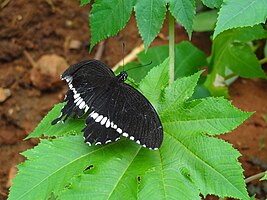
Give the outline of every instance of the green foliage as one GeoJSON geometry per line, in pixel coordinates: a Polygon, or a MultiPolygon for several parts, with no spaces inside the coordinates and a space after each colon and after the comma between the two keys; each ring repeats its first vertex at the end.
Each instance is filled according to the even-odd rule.
{"type": "Polygon", "coordinates": [[[265,175],[262,179],[261,177],[261,180],[267,180],[267,170],[265,173],[265,175]]]}
{"type": "Polygon", "coordinates": [[[126,26],[127,23],[130,18],[132,10],[132,8],[134,4],[134,0],[114,0],[110,1],[100,0],[95,0],[90,14],[90,24],[92,39],[92,41],[90,49],[92,49],[95,44],[101,40],[115,35],[126,26]]]}
{"type": "Polygon", "coordinates": [[[222,6],[223,0],[202,0],[203,4],[205,4],[207,7],[212,8],[220,8],[221,4],[222,6]]]}
{"type": "Polygon", "coordinates": [[[192,31],[193,19],[195,15],[195,2],[192,0],[167,0],[167,1],[169,4],[169,9],[171,13],[174,17],[180,24],[184,26],[187,31],[189,35],[189,38],[191,38],[192,31]]]}
{"type": "Polygon", "coordinates": [[[80,0],[80,5],[83,6],[90,3],[92,1],[90,0],[80,0]]]}
{"type": "Polygon", "coordinates": [[[225,81],[230,74],[232,78],[235,74],[245,78],[266,78],[265,72],[263,71],[259,62],[253,50],[253,48],[250,44],[253,40],[257,40],[267,38],[267,31],[262,28],[264,27],[257,25],[253,27],[240,28],[236,29],[232,29],[220,34],[214,41],[212,45],[212,52],[209,65],[210,69],[210,73],[205,83],[211,94],[217,96],[221,95],[228,96],[228,91],[227,86],[225,81]]]}
{"type": "Polygon", "coordinates": [[[138,0],[134,8],[136,15],[136,19],[139,32],[144,42],[145,48],[146,50],[150,44],[158,34],[162,26],[165,16],[166,10],[166,6],[163,0],[150,0],[142,1],[138,0]]]}
{"type": "Polygon", "coordinates": [[[224,0],[224,3],[220,10],[217,24],[213,37],[217,37],[220,33],[226,30],[239,27],[244,27],[253,26],[257,24],[264,23],[265,23],[267,16],[267,1],[265,0],[231,0],[224,0]]]}
{"type": "Polygon", "coordinates": [[[209,10],[211,11],[201,12],[197,14],[196,15],[193,22],[193,30],[197,32],[212,31],[214,30],[216,23],[218,15],[218,11],[216,10],[209,10]]]}
{"type": "MultiPolygon", "coordinates": [[[[205,54],[189,42],[185,41],[175,45],[175,78],[177,78],[191,75],[195,73],[202,67],[207,65],[206,57],[205,54]]],[[[135,79],[136,82],[140,82],[141,79],[144,78],[148,71],[153,67],[158,65],[164,61],[168,56],[168,48],[167,44],[162,46],[154,47],[148,49],[147,52],[143,51],[138,54],[137,56],[139,63],[131,63],[125,66],[124,70],[126,70],[139,66],[141,67],[136,69],[128,71],[129,76],[135,79]],[[145,65],[152,62],[150,65],[142,67],[139,65],[145,65]],[[138,69],[138,74],[137,72],[138,69]]],[[[124,69],[120,68],[119,67],[118,72],[124,69]]]]}
{"type": "Polygon", "coordinates": [[[243,178],[242,169],[236,158],[241,155],[229,144],[217,138],[209,137],[230,131],[249,117],[252,113],[243,112],[235,108],[227,101],[222,98],[212,98],[193,100],[188,100],[192,94],[202,72],[198,72],[191,76],[177,79],[172,85],[167,86],[168,74],[168,59],[160,65],[154,67],[140,83],[141,90],[154,105],[158,111],[164,128],[164,139],[162,147],[156,151],[146,149],[125,138],[107,145],[91,146],[84,144],[80,131],[85,125],[79,120],[67,120],[65,124],[60,123],[51,128],[50,122],[57,116],[62,105],[58,105],[53,108],[29,137],[39,137],[43,135],[57,137],[52,139],[42,139],[40,144],[36,147],[23,153],[28,159],[19,166],[19,173],[15,178],[11,187],[9,199],[47,199],[52,195],[58,199],[187,199],[201,199],[200,195],[214,194],[223,197],[227,196],[242,199],[249,199],[243,178]],[[65,126],[70,126],[65,130],[65,126]]]}
{"type": "MultiPolygon", "coordinates": [[[[186,28],[190,39],[191,38],[192,30],[209,30],[214,27],[214,20],[217,15],[213,12],[202,14],[196,17],[194,25],[193,24],[196,11],[195,0],[149,0],[145,1],[139,0],[113,0],[109,1],[99,0],[95,0],[90,14],[91,40],[91,49],[101,40],[115,35],[124,28],[128,21],[134,7],[138,30],[144,42],[146,51],[159,32],[162,26],[166,13],[166,4],[168,4],[168,8],[171,13],[178,22],[186,28]],[[206,28],[205,25],[198,24],[198,22],[202,23],[206,22],[210,23],[206,28]],[[208,15],[212,18],[206,16],[208,15]]],[[[265,22],[267,15],[267,2],[264,0],[249,0],[245,1],[241,0],[233,1],[227,0],[223,2],[222,0],[202,0],[203,4],[211,8],[220,8],[217,24],[215,29],[214,38],[215,38],[223,31],[233,28],[252,26],[265,22]]],[[[89,0],[81,0],[81,5],[85,5],[91,2],[89,0]]]]}

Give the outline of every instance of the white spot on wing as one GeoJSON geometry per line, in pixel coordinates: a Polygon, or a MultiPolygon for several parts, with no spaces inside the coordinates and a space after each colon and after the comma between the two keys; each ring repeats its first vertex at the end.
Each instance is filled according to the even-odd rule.
{"type": "Polygon", "coordinates": [[[91,143],[89,142],[85,142],[90,146],[91,146],[91,143]]]}
{"type": "Polygon", "coordinates": [[[78,102],[81,98],[82,97],[77,97],[79,98],[75,99],[74,103],[78,102]]]}
{"type": "Polygon", "coordinates": [[[80,99],[76,104],[78,107],[83,101],[83,99],[81,97],[80,99]]]}
{"type": "Polygon", "coordinates": [[[129,135],[129,134],[125,132],[122,134],[124,137],[128,137],[129,135]]]}
{"type": "Polygon", "coordinates": [[[75,100],[77,98],[80,97],[80,94],[76,94],[73,96],[75,100]]]}
{"type": "Polygon", "coordinates": [[[100,124],[103,125],[106,123],[107,119],[107,117],[105,117],[101,120],[100,124]]]}
{"type": "Polygon", "coordinates": [[[104,143],[106,144],[111,142],[111,140],[108,140],[104,143]]]}
{"type": "Polygon", "coordinates": [[[153,150],[158,150],[158,148],[154,148],[153,150]]]}
{"type": "Polygon", "coordinates": [[[144,144],[145,145],[141,145],[146,148],[146,145],[144,144]]]}
{"type": "Polygon", "coordinates": [[[116,131],[120,134],[122,133],[122,130],[119,128],[118,127],[116,131]]]}
{"type": "Polygon", "coordinates": [[[140,141],[138,140],[135,142],[138,144],[140,144],[140,141]]]}
{"type": "Polygon", "coordinates": [[[80,109],[83,109],[85,105],[85,102],[83,100],[79,106],[80,109]]]}
{"type": "Polygon", "coordinates": [[[95,120],[95,122],[100,122],[102,120],[103,116],[104,115],[99,115],[95,120]]]}
{"type": "Polygon", "coordinates": [[[87,105],[85,105],[85,112],[86,114],[89,109],[89,106],[87,105]]]}
{"type": "Polygon", "coordinates": [[[119,137],[114,140],[117,141],[121,138],[119,137]]]}
{"type": "Polygon", "coordinates": [[[100,115],[98,113],[94,113],[90,116],[94,119],[95,119],[100,115]]]}
{"type": "Polygon", "coordinates": [[[109,128],[111,124],[109,119],[108,119],[105,126],[107,127],[105,128],[109,128]]]}
{"type": "Polygon", "coordinates": [[[114,129],[117,129],[117,125],[115,123],[113,126],[114,129]]]}
{"type": "Polygon", "coordinates": [[[134,137],[132,136],[131,135],[129,139],[131,140],[134,140],[134,137]]]}
{"type": "Polygon", "coordinates": [[[101,142],[96,142],[95,145],[97,145],[101,144],[101,142]]]}

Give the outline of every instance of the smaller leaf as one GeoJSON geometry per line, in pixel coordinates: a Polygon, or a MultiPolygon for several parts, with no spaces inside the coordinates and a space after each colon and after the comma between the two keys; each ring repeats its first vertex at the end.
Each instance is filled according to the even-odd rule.
{"type": "Polygon", "coordinates": [[[140,0],[142,1],[137,1],[136,6],[135,4],[134,8],[136,15],[136,19],[139,32],[144,42],[145,50],[147,50],[149,45],[154,39],[160,31],[161,28],[163,24],[164,18],[165,20],[166,6],[164,0],[146,0],[144,1],[140,0]]]}
{"type": "Polygon", "coordinates": [[[194,19],[193,24],[193,31],[200,32],[209,31],[213,31],[215,27],[218,15],[218,11],[216,10],[212,10],[210,11],[202,12],[197,14],[194,19]]]}
{"type": "Polygon", "coordinates": [[[92,1],[90,0],[80,0],[80,6],[83,6],[90,3],[92,1]]]}
{"type": "Polygon", "coordinates": [[[265,176],[260,179],[261,180],[267,180],[267,170],[265,173],[265,176]]]}
{"type": "Polygon", "coordinates": [[[91,34],[92,36],[90,49],[92,49],[96,43],[108,37],[114,36],[115,35],[121,30],[124,28],[130,18],[132,10],[134,4],[134,0],[113,0],[109,1],[101,0],[95,0],[90,13],[90,20],[91,34]]]}
{"type": "Polygon", "coordinates": [[[164,106],[164,113],[170,111],[174,110],[172,109],[177,109],[182,104],[191,97],[197,84],[200,74],[204,71],[200,71],[189,77],[180,78],[178,79],[172,84],[167,87],[165,91],[165,99],[168,100],[164,106]]]}
{"type": "Polygon", "coordinates": [[[242,77],[247,78],[267,78],[256,56],[252,51],[250,47],[245,44],[235,43],[229,48],[229,52],[228,61],[229,65],[228,65],[231,70],[242,77]]]}
{"type": "Polygon", "coordinates": [[[195,5],[193,0],[167,0],[169,4],[169,9],[171,13],[174,17],[178,23],[182,24],[185,28],[189,36],[189,38],[191,38],[192,32],[193,19],[195,15],[195,5]]]}
{"type": "Polygon", "coordinates": [[[225,0],[220,10],[218,20],[213,37],[214,38],[216,38],[219,34],[220,33],[228,29],[240,27],[253,26],[260,23],[264,23],[266,21],[267,15],[267,1],[265,0],[234,0],[236,1],[229,0],[225,0]]]}
{"type": "Polygon", "coordinates": [[[200,68],[207,65],[206,57],[204,52],[200,50],[191,43],[186,41],[180,43],[175,46],[175,78],[189,76],[199,71],[200,68]]]}
{"type": "Polygon", "coordinates": [[[155,107],[156,108],[158,108],[158,105],[161,100],[160,100],[162,97],[162,90],[167,86],[169,79],[168,67],[169,65],[169,59],[166,59],[164,62],[151,70],[149,72],[145,78],[140,82],[140,90],[142,91],[146,91],[146,96],[155,107]]]}
{"type": "Polygon", "coordinates": [[[202,0],[203,4],[210,8],[220,8],[221,4],[222,6],[223,0],[202,0]]]}

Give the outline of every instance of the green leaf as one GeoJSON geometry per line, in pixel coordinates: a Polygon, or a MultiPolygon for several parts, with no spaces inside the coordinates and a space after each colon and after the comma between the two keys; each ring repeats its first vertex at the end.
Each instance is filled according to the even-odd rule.
{"type": "Polygon", "coordinates": [[[127,23],[130,18],[132,10],[132,8],[134,5],[135,1],[133,0],[112,0],[108,1],[102,0],[95,0],[90,14],[90,20],[91,34],[92,36],[90,49],[92,49],[96,43],[108,37],[114,36],[115,35],[126,26],[127,23]]]}
{"type": "Polygon", "coordinates": [[[221,4],[222,6],[223,0],[202,0],[203,4],[210,8],[220,8],[221,4]]]}
{"type": "MultiPolygon", "coordinates": [[[[176,45],[175,46],[175,78],[187,76],[189,76],[195,73],[202,67],[207,65],[206,57],[204,53],[189,42],[185,41],[184,41],[176,45]]],[[[144,65],[152,61],[152,64],[148,66],[140,68],[140,73],[134,72],[137,74],[145,75],[150,69],[150,67],[152,67],[161,63],[168,57],[168,46],[166,45],[162,45],[164,46],[161,46],[149,48],[147,52],[142,52],[137,55],[138,59],[142,65],[144,65]]]]}
{"type": "Polygon", "coordinates": [[[90,3],[91,0],[80,0],[80,6],[83,6],[90,3]]]}
{"type": "Polygon", "coordinates": [[[194,19],[193,24],[193,31],[200,32],[209,31],[213,31],[215,27],[218,15],[218,11],[216,10],[212,10],[210,11],[202,12],[197,14],[194,19]]]}
{"type": "Polygon", "coordinates": [[[169,100],[164,102],[167,104],[165,105],[164,106],[164,113],[166,112],[170,112],[174,109],[176,109],[179,107],[186,101],[191,97],[197,84],[200,74],[204,71],[200,71],[189,77],[180,78],[176,80],[173,84],[167,87],[165,91],[165,98],[169,100]],[[175,91],[179,90],[179,92],[177,92],[175,91]]]}
{"type": "Polygon", "coordinates": [[[266,59],[267,57],[267,43],[265,43],[264,48],[264,55],[266,59]]]}
{"type": "MultiPolygon", "coordinates": [[[[241,42],[239,43],[247,42],[252,40],[261,39],[267,36],[266,34],[267,32],[260,26],[253,26],[255,27],[250,27],[244,28],[234,29],[226,31],[218,36],[214,41],[212,47],[212,53],[211,64],[217,69],[219,74],[223,76],[225,76],[225,71],[226,73],[225,67],[231,65],[229,62],[229,57],[231,57],[229,50],[233,45],[234,43],[241,42]]],[[[241,59],[246,59],[242,57],[241,59]]],[[[244,70],[246,70],[245,67],[244,70]]]]}
{"type": "Polygon", "coordinates": [[[151,42],[152,42],[159,32],[162,26],[164,19],[165,19],[166,7],[164,0],[147,0],[145,1],[139,0],[134,7],[138,29],[141,36],[144,42],[145,50],[147,50],[151,42]]]}
{"type": "Polygon", "coordinates": [[[168,83],[169,79],[169,67],[169,59],[166,59],[162,64],[156,67],[148,73],[146,77],[140,82],[140,90],[142,91],[146,91],[146,96],[156,109],[158,109],[158,105],[160,101],[161,102],[162,95],[162,91],[164,90],[168,83]]]}
{"type": "Polygon", "coordinates": [[[171,13],[178,22],[183,25],[188,33],[189,37],[190,38],[191,38],[192,32],[193,21],[195,14],[195,4],[193,0],[167,0],[167,1],[169,4],[169,9],[171,13]]]}
{"type": "MultiPolygon", "coordinates": [[[[237,160],[240,154],[227,143],[221,140],[207,136],[201,133],[213,135],[231,130],[238,125],[251,114],[240,111],[233,107],[227,100],[220,98],[211,98],[189,101],[190,96],[201,72],[189,77],[177,80],[165,90],[169,70],[164,68],[169,64],[167,59],[164,63],[152,69],[140,84],[143,93],[151,100],[154,105],[161,105],[162,111],[169,101],[173,109],[168,108],[166,112],[160,112],[164,131],[164,138],[162,146],[158,151],[148,150],[127,139],[123,139],[107,145],[95,146],[89,146],[83,143],[81,136],[65,135],[59,138],[42,140],[38,146],[23,153],[28,160],[19,166],[19,171],[11,188],[9,199],[35,199],[38,195],[38,199],[47,199],[52,195],[58,199],[181,199],[201,199],[199,195],[215,194],[221,197],[227,196],[242,199],[249,199],[245,186],[241,167],[237,160]],[[155,90],[155,94],[151,94],[151,90],[155,90]],[[185,83],[188,83],[188,88],[185,83]]],[[[49,118],[59,111],[57,105],[40,124],[46,131],[45,123],[49,122],[46,126],[51,126],[49,118]]],[[[75,123],[70,129],[75,128],[75,123]]],[[[37,128],[39,133],[41,128],[37,128]]],[[[68,119],[65,125],[70,121],[68,119]]]]}
{"type": "Polygon", "coordinates": [[[229,0],[225,0],[220,10],[217,24],[215,30],[213,38],[217,38],[218,34],[228,29],[240,27],[253,26],[260,23],[265,23],[267,16],[267,1],[265,0],[234,0],[236,1],[229,0]]]}
{"type": "Polygon", "coordinates": [[[267,170],[265,173],[265,176],[259,180],[267,180],[267,170]]]}
{"type": "MultiPolygon", "coordinates": [[[[215,135],[222,134],[234,129],[253,113],[244,113],[234,107],[226,100],[222,98],[213,98],[209,97],[204,99],[199,99],[184,103],[179,109],[170,106],[167,111],[163,111],[161,117],[163,123],[165,128],[176,130],[183,132],[197,133],[200,134],[205,133],[211,135],[215,135]]],[[[175,102],[175,97],[171,97],[170,102],[175,102]]]]}
{"type": "Polygon", "coordinates": [[[207,65],[206,57],[204,52],[195,47],[192,43],[184,41],[180,43],[175,46],[175,78],[187,76],[189,76],[197,72],[202,67],[207,65]]]}
{"type": "Polygon", "coordinates": [[[252,51],[250,47],[246,44],[235,43],[229,48],[228,65],[231,70],[242,77],[247,78],[267,78],[256,56],[252,51]]]}

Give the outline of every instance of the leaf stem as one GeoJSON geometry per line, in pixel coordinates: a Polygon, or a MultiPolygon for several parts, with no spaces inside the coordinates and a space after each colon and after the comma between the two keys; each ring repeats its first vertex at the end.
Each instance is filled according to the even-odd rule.
{"type": "Polygon", "coordinates": [[[245,183],[248,183],[254,180],[260,179],[260,178],[264,177],[265,173],[266,172],[262,172],[260,173],[259,173],[255,175],[249,177],[245,179],[245,183]]]}
{"type": "Polygon", "coordinates": [[[261,65],[267,63],[267,57],[264,58],[260,60],[259,61],[259,62],[261,65]]]}
{"type": "Polygon", "coordinates": [[[226,76],[225,75],[225,80],[231,79],[232,78],[238,75],[234,74],[236,73],[232,73],[230,74],[226,76]]]}
{"type": "Polygon", "coordinates": [[[169,11],[169,60],[170,58],[169,65],[169,84],[172,84],[174,81],[174,54],[175,56],[174,51],[174,43],[175,45],[174,40],[174,18],[169,11]]]}

